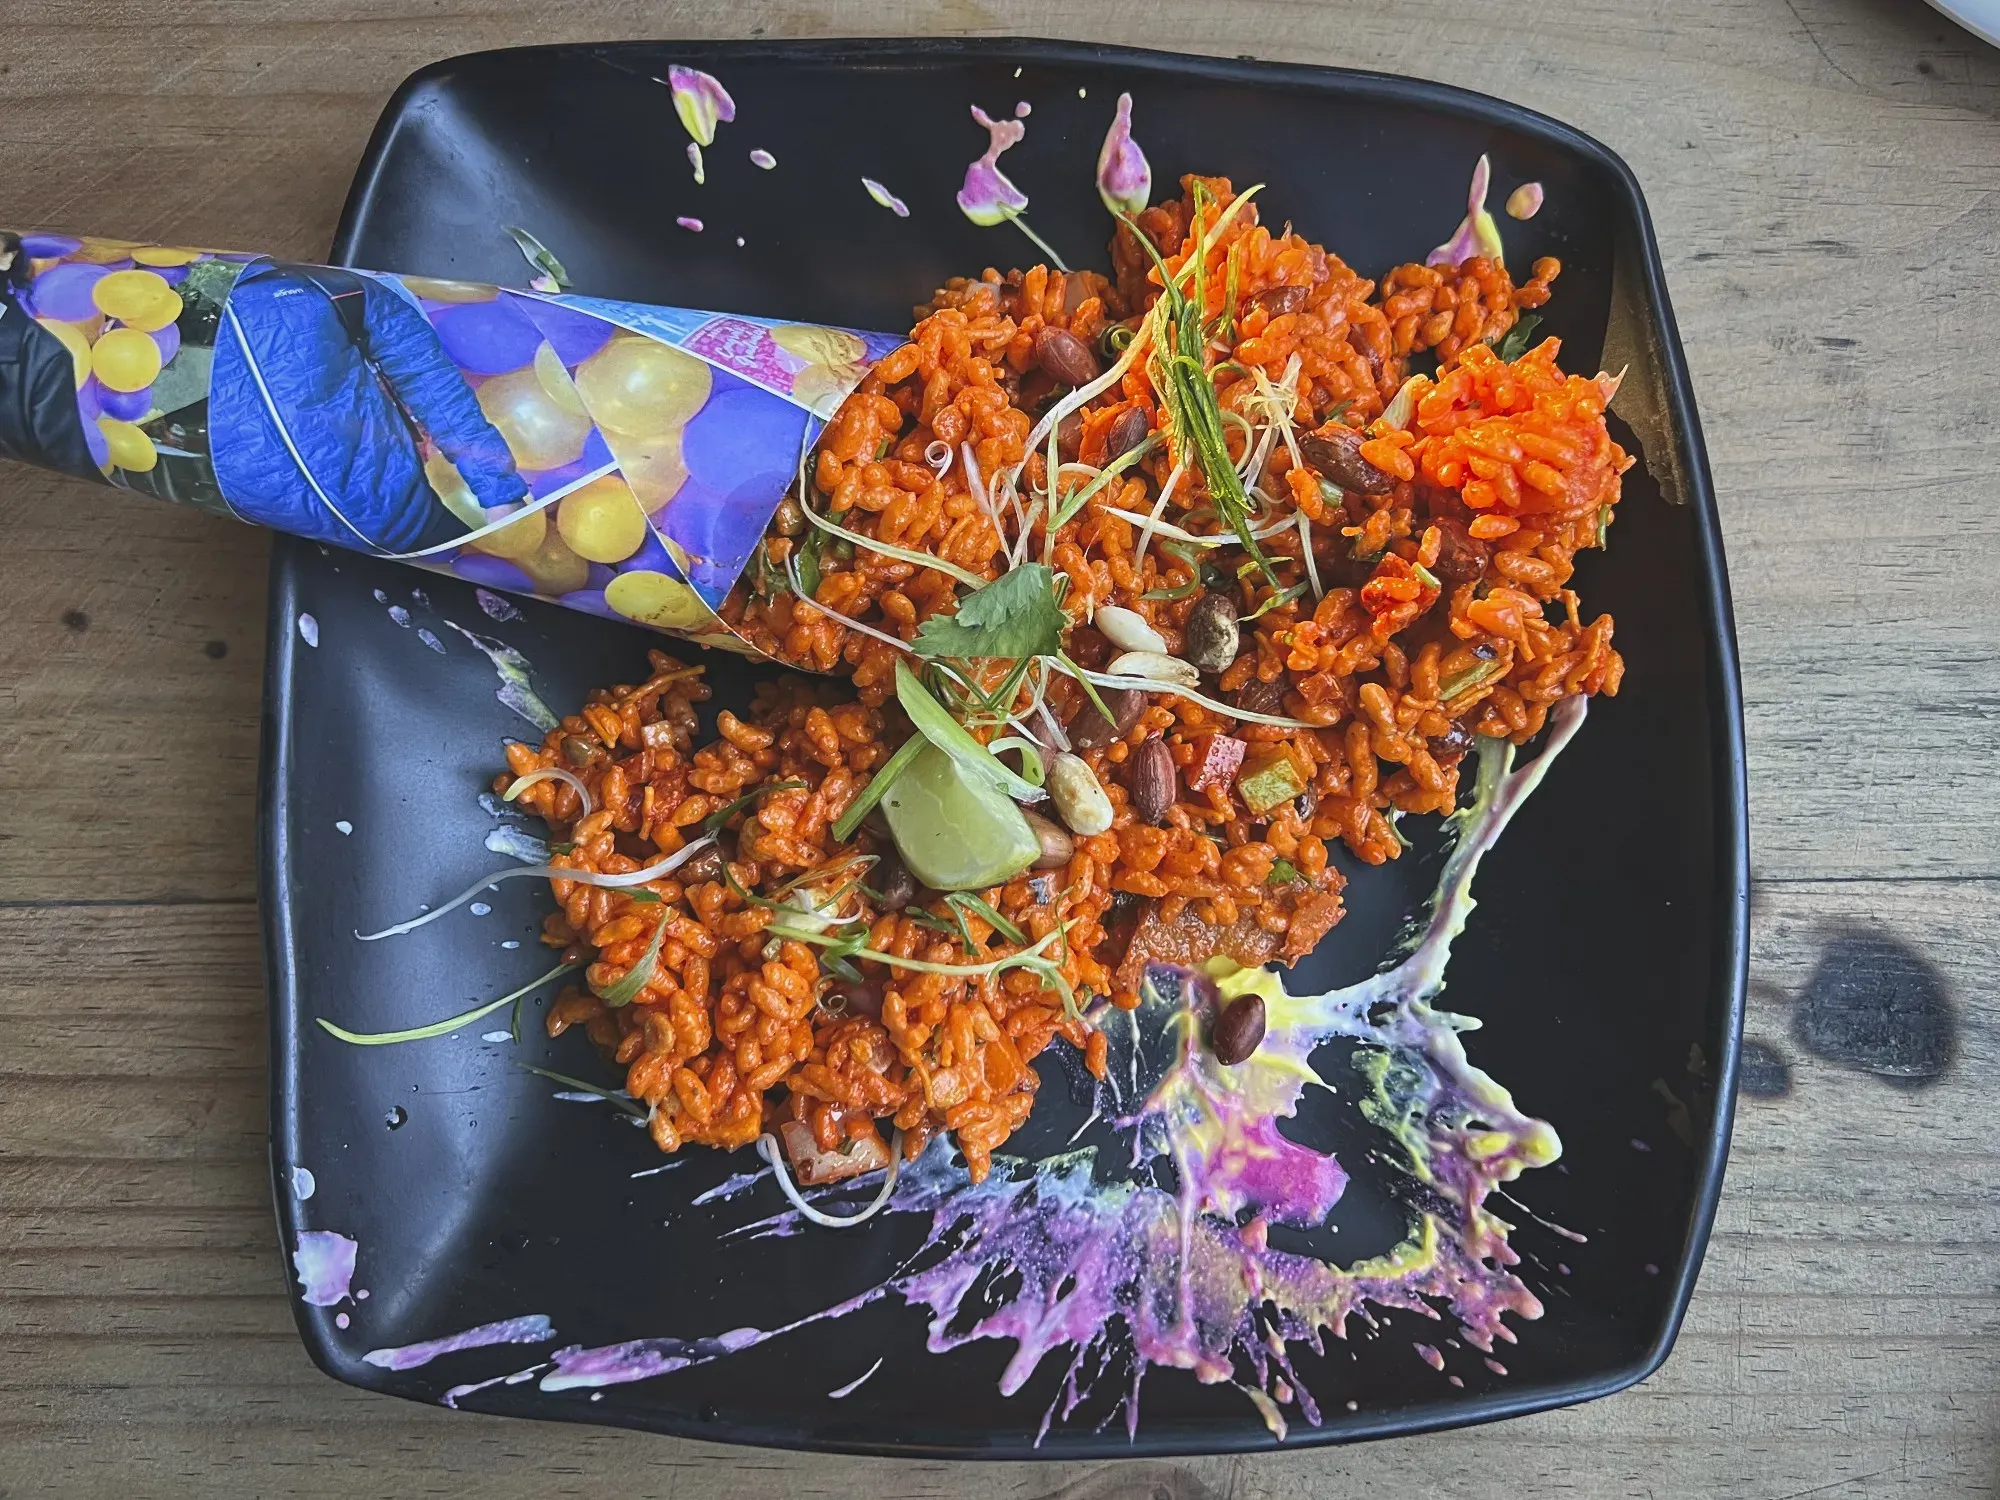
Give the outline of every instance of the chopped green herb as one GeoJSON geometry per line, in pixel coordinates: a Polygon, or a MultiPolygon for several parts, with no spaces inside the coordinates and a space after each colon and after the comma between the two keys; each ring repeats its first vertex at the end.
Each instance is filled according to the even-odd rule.
{"type": "Polygon", "coordinates": [[[1442,585],[1439,579],[1427,568],[1420,563],[1413,563],[1412,568],[1415,575],[1421,583],[1428,587],[1441,590],[1442,585]]]}
{"type": "Polygon", "coordinates": [[[1508,331],[1493,343],[1495,354],[1501,361],[1510,363],[1520,358],[1531,346],[1532,336],[1543,320],[1539,313],[1522,313],[1508,331]]]}
{"type": "Polygon", "coordinates": [[[1296,882],[1301,877],[1298,869],[1287,859],[1281,857],[1274,860],[1272,868],[1265,881],[1266,885],[1277,886],[1288,885],[1296,882]]]}
{"type": "Polygon", "coordinates": [[[663,913],[654,930],[652,937],[637,963],[619,980],[606,989],[594,991],[612,1008],[620,1008],[630,1003],[642,992],[657,970],[660,952],[668,925],[667,916],[663,913]]]}
{"type": "Polygon", "coordinates": [[[844,842],[851,837],[864,819],[879,803],[894,781],[916,756],[927,742],[922,735],[912,735],[879,769],[833,825],[833,832],[837,840],[844,842]]]}
{"type": "Polygon", "coordinates": [[[1010,942],[1024,947],[1029,941],[1019,928],[980,897],[971,892],[949,892],[944,899],[955,909],[962,908],[979,917],[998,933],[1010,942]]]}
{"type": "Polygon", "coordinates": [[[623,893],[633,901],[643,904],[658,904],[662,899],[657,893],[642,887],[626,889],[623,893]]]}
{"type": "Polygon", "coordinates": [[[568,289],[571,285],[567,270],[555,256],[536,236],[517,226],[505,225],[504,229],[514,241],[528,263],[539,272],[554,281],[559,289],[568,289]]]}
{"type": "Polygon", "coordinates": [[[1150,600],[1173,600],[1187,597],[1203,589],[1202,581],[1198,573],[1184,583],[1179,585],[1146,591],[1141,597],[1150,600]]]}
{"type": "Polygon", "coordinates": [[[923,621],[910,649],[919,656],[960,659],[1021,658],[1052,654],[1061,649],[1064,617],[1056,597],[1054,571],[1043,563],[1019,565],[964,597],[955,616],[933,615],[923,621]]]}
{"type": "Polygon", "coordinates": [[[802,780],[788,780],[757,788],[735,799],[703,820],[702,829],[705,834],[712,835],[720,831],[730,818],[750,805],[766,793],[784,790],[809,789],[809,784],[802,780]]]}
{"type": "Polygon", "coordinates": [[[1272,610],[1292,602],[1302,596],[1308,587],[1304,582],[1284,590],[1274,593],[1252,612],[1242,617],[1244,622],[1254,621],[1272,610]]]}
{"type": "Polygon", "coordinates": [[[1606,549],[1608,540],[1608,527],[1612,519],[1613,508],[1609,503],[1600,505],[1597,516],[1596,533],[1596,546],[1600,549],[1606,549]]]}
{"type": "Polygon", "coordinates": [[[819,560],[826,533],[815,527],[799,544],[794,555],[797,563],[799,580],[806,598],[815,598],[821,579],[819,560]]]}
{"type": "Polygon", "coordinates": [[[1485,683],[1503,672],[1504,664],[1494,659],[1463,670],[1441,680],[1438,689],[1440,702],[1447,702],[1485,683]]]}

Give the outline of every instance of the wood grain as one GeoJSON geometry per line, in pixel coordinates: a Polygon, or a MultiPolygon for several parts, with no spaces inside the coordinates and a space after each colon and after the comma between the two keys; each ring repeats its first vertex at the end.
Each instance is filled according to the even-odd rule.
{"type": "Polygon", "coordinates": [[[1799,1497],[1990,1494],[2000,1477],[2000,1156],[1992,1076],[2000,1011],[2000,596],[1992,434],[2000,417],[2000,58],[1913,0],[1727,0],[1437,8],[1420,0],[1147,0],[709,5],[414,1],[0,4],[0,175],[8,219],[309,255],[323,248],[366,134],[396,81],[423,62],[482,46],[671,35],[1039,34],[1377,68],[1488,90],[1569,120],[1624,154],[1648,191],[1695,376],[1726,525],[1749,711],[1756,896],[1750,1035],[1773,1097],[1745,1097],[1717,1236],[1680,1345],[1659,1375],[1624,1397],[1491,1428],[1343,1451],[1176,1464],[962,1466],[818,1459],[446,1413],[356,1393],[313,1371],[292,1329],[265,1183],[263,1009],[252,852],[265,541],[247,529],[11,468],[0,469],[0,1025],[0,1495],[910,1496],[1274,1500],[1353,1494],[1799,1497]],[[1935,1002],[1950,1058],[1928,1083],[1885,1081],[1858,1055],[1891,1019],[1837,970],[1863,950],[1935,1002]]]}

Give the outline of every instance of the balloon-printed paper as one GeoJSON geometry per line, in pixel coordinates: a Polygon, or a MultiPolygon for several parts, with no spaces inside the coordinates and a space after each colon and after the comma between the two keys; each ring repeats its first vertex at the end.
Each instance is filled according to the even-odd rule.
{"type": "MultiPolygon", "coordinates": [[[[15,267],[0,267],[0,453],[343,547],[373,553],[736,650],[750,649],[715,614],[759,544],[806,448],[873,362],[902,342],[888,335],[456,281],[308,265],[258,256],[42,232],[20,234],[15,267]]],[[[15,239],[0,233],[0,261],[15,239]]]]}

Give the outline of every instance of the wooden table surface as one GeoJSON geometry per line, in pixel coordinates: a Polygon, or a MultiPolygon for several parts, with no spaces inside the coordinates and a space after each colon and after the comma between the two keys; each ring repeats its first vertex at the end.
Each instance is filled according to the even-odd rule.
{"type": "Polygon", "coordinates": [[[406,72],[456,51],[560,40],[722,35],[1039,34],[1377,68],[1485,90],[1569,120],[1625,155],[1648,193],[1702,406],[1727,535],[1748,706],[1754,869],[1750,1049],[1727,1190],[1700,1288],[1676,1352],[1657,1376],[1616,1399],[1494,1427],[1344,1450],[1179,1464],[959,1466],[807,1457],[437,1411],[340,1387],[311,1368],[294,1332],[266,1180],[264,1018],[252,837],[267,539],[201,515],[0,464],[0,1471],[0,1495],[1089,1496],[1112,1500],[1370,1495],[1807,1496],[1988,1494],[2000,1480],[2000,1111],[1990,1082],[2000,1010],[2000,213],[2000,57],[1915,0],[1613,0],[1437,6],[1422,0],[1184,0],[527,4],[527,0],[0,1],[0,219],[174,242],[321,253],[375,115],[406,72]]]}

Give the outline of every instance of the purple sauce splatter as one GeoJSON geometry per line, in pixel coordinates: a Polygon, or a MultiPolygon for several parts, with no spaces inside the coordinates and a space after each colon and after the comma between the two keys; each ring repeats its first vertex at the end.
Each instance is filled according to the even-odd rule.
{"type": "MultiPolygon", "coordinates": [[[[1349,1317],[1388,1307],[1439,1320],[1447,1307],[1465,1344],[1489,1356],[1496,1341],[1516,1341],[1505,1315],[1534,1320],[1543,1306],[1516,1274],[1508,1224],[1485,1205],[1494,1189],[1560,1154],[1554,1130],[1519,1111],[1503,1087],[1469,1062],[1459,1036],[1478,1022],[1434,1008],[1452,945],[1475,905],[1470,888],[1480,861],[1583,721],[1581,699],[1557,707],[1546,749],[1529,767],[1512,770],[1512,747],[1483,741],[1476,799],[1459,814],[1427,928],[1399,963],[1351,987],[1318,996],[1288,996],[1274,975],[1245,969],[1206,975],[1159,965],[1148,972],[1134,1026],[1148,1021],[1178,1040],[1177,1060],[1143,1097],[1124,1098],[1115,1082],[1099,1085],[1097,1112],[1127,1134],[1135,1162],[1170,1161],[1177,1188],[1093,1179],[1094,1148],[1035,1162],[999,1162],[984,1183],[970,1183],[941,1138],[900,1174],[887,1211],[929,1215],[928,1241],[906,1264],[928,1264],[775,1330],[740,1329],[709,1339],[654,1338],[557,1352],[540,1388],[551,1391],[638,1381],[700,1365],[893,1295],[931,1313],[927,1347],[935,1353],[993,1338],[1016,1346],[999,1381],[1002,1394],[1017,1393],[1050,1354],[1068,1353],[1068,1368],[1037,1434],[1068,1418],[1112,1369],[1130,1374],[1119,1400],[1128,1433],[1136,1435],[1142,1378],[1153,1365],[1190,1370],[1201,1382],[1234,1384],[1280,1440],[1292,1419],[1318,1426],[1322,1413],[1290,1360],[1294,1343],[1324,1352],[1326,1334],[1345,1338],[1349,1317]],[[1325,1085],[1309,1058],[1333,1038],[1354,1040],[1362,1114],[1400,1148],[1404,1169],[1426,1185],[1425,1207],[1408,1238],[1390,1253],[1346,1268],[1269,1245],[1268,1223],[1320,1224],[1341,1195],[1347,1176],[1333,1157],[1285,1139],[1272,1122],[1294,1114],[1307,1086],[1325,1085]],[[1266,1000],[1266,1039],[1248,1063],[1223,1069],[1199,1041],[1205,1009],[1253,989],[1266,1000]],[[997,1307],[985,1302],[1001,1269],[1018,1285],[997,1307]]],[[[736,1231],[756,1237],[803,1233],[803,1219],[790,1209],[736,1231]]],[[[1444,1358],[1432,1345],[1415,1346],[1437,1368],[1444,1358]]]]}
{"type": "Polygon", "coordinates": [[[443,1355],[465,1350],[503,1344],[526,1344],[552,1341],[556,1333],[547,1315],[536,1314],[517,1317],[478,1326],[459,1333],[403,1346],[373,1350],[364,1355],[365,1361],[381,1368],[402,1371],[420,1367],[443,1355]]]}
{"type": "Polygon", "coordinates": [[[520,611],[511,601],[484,588],[475,588],[475,598],[483,613],[496,622],[507,622],[520,618],[520,611]]]}
{"type": "Polygon", "coordinates": [[[357,1241],[331,1231],[300,1231],[292,1258],[302,1289],[302,1300],[313,1306],[332,1306],[347,1298],[356,1263],[357,1241]]]}
{"type": "Polygon", "coordinates": [[[905,203],[880,182],[864,176],[860,179],[864,188],[872,200],[880,206],[888,209],[898,217],[907,218],[910,211],[905,203]]]}
{"type": "Polygon", "coordinates": [[[754,165],[764,170],[772,170],[777,164],[775,156],[767,150],[760,148],[752,150],[749,154],[749,158],[754,165]]]}

